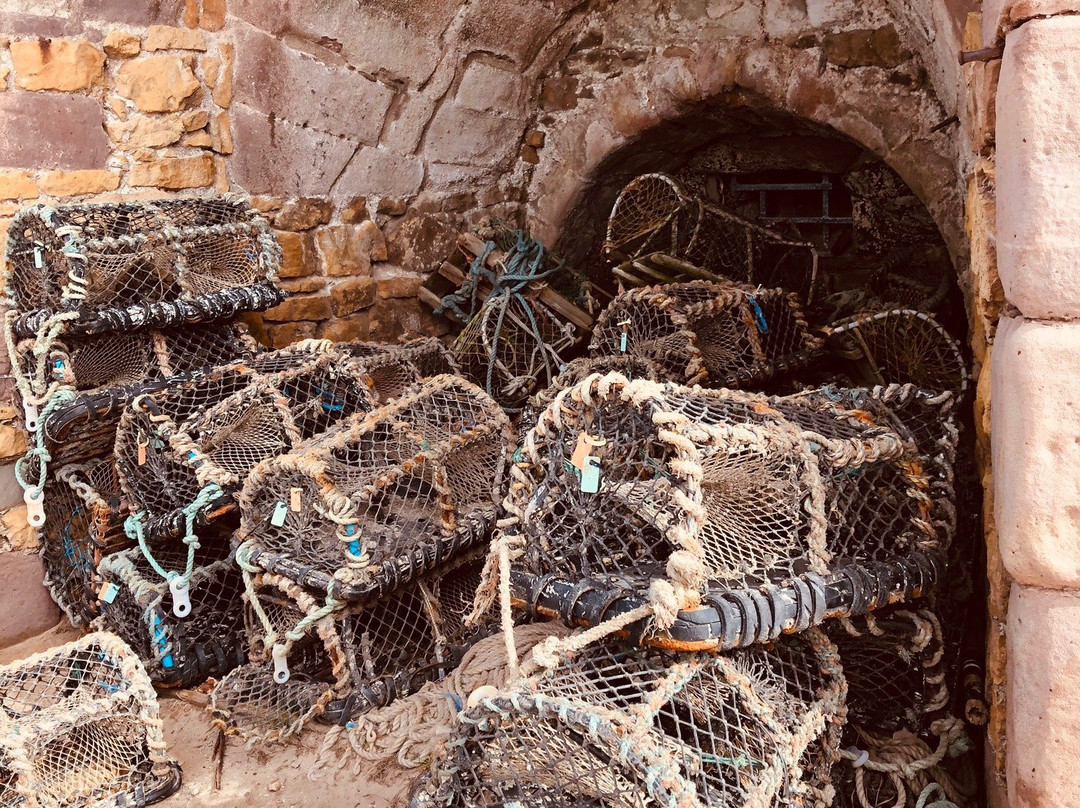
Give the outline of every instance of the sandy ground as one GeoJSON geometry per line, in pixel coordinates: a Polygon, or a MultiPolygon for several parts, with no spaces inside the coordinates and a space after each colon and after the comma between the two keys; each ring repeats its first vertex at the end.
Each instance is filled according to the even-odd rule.
{"type": "MultiPolygon", "coordinates": [[[[356,774],[347,743],[337,743],[319,766],[319,750],[327,729],[313,724],[304,730],[298,742],[263,746],[247,751],[239,739],[228,740],[222,771],[221,790],[214,790],[212,753],[218,733],[205,709],[206,696],[194,691],[163,691],[159,696],[160,712],[170,753],[183,767],[183,785],[176,794],[159,804],[172,808],[185,808],[229,806],[261,806],[277,808],[404,808],[417,773],[392,766],[356,774]]],[[[77,638],[82,633],[65,623],[12,647],[0,650],[1,665],[77,638]]]]}

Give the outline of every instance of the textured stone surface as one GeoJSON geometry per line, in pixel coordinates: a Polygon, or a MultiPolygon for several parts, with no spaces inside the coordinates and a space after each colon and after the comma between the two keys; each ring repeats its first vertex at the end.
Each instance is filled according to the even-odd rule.
{"type": "MultiPolygon", "coordinates": [[[[10,422],[0,423],[0,462],[20,457],[25,453],[27,446],[26,433],[10,422]]],[[[5,507],[11,504],[3,502],[0,496],[0,508],[5,507]]],[[[21,493],[18,500],[21,501],[21,493]]]]}
{"type": "Polygon", "coordinates": [[[370,320],[370,311],[364,311],[357,314],[331,320],[321,324],[317,333],[319,338],[332,340],[338,342],[365,340],[369,338],[370,320]]]}
{"type": "Polygon", "coordinates": [[[368,203],[366,197],[356,197],[343,206],[340,213],[341,221],[346,224],[354,224],[360,222],[369,218],[368,209],[368,203]]]}
{"type": "Polygon", "coordinates": [[[353,313],[361,309],[367,308],[374,304],[376,299],[376,281],[369,277],[343,279],[331,289],[334,317],[342,317],[353,313]]]}
{"type": "Polygon", "coordinates": [[[457,89],[456,100],[459,105],[465,108],[483,112],[492,111],[502,114],[522,113],[523,80],[513,65],[476,60],[470,63],[465,69],[457,89]]]}
{"type": "Polygon", "coordinates": [[[7,457],[4,465],[0,465],[0,509],[7,509],[23,503],[23,490],[16,480],[14,462],[15,457],[7,457]]]}
{"type": "Polygon", "coordinates": [[[890,68],[895,67],[910,58],[912,54],[901,43],[895,26],[889,25],[876,29],[859,29],[825,34],[822,38],[821,46],[826,58],[830,63],[849,68],[854,67],[874,66],[890,68]]]}
{"type": "Polygon", "coordinates": [[[150,51],[171,50],[176,49],[202,51],[206,51],[206,43],[205,36],[199,31],[169,26],[150,26],[143,42],[143,50],[150,51]]]}
{"type": "Polygon", "coordinates": [[[1076,630],[1080,617],[1080,594],[1036,589],[1014,585],[1009,606],[1008,648],[1009,652],[1007,745],[1008,751],[1008,787],[1010,808],[1058,808],[1074,804],[1080,789],[1080,768],[1076,764],[1080,749],[1080,635],[1076,630]]]}
{"type": "Polygon", "coordinates": [[[1026,21],[1042,16],[1047,17],[1080,13],[1080,2],[1076,0],[984,0],[982,9],[981,22],[983,45],[987,47],[1001,44],[1007,32],[1026,21]]]}
{"type": "Polygon", "coordinates": [[[421,276],[403,275],[395,275],[386,277],[379,277],[377,281],[378,295],[380,299],[407,298],[415,297],[424,280],[421,276]]]}
{"type": "Polygon", "coordinates": [[[318,325],[314,322],[289,322],[276,325],[267,325],[266,330],[266,338],[269,345],[274,348],[280,348],[289,346],[300,340],[315,337],[318,325]]]}
{"type": "Polygon", "coordinates": [[[103,42],[103,49],[106,55],[112,58],[129,58],[138,55],[141,50],[141,42],[138,36],[130,32],[114,30],[108,33],[103,42]]]}
{"type": "Polygon", "coordinates": [[[116,76],[116,85],[119,93],[134,102],[138,109],[144,112],[172,112],[180,110],[200,85],[191,67],[182,57],[169,55],[145,57],[125,62],[118,70],[116,76]]]}
{"type": "Polygon", "coordinates": [[[339,225],[322,228],[316,235],[316,241],[322,261],[323,271],[326,276],[369,276],[371,272],[371,261],[376,260],[386,260],[386,245],[380,230],[372,221],[365,221],[356,225],[339,225]]]}
{"type": "Polygon", "coordinates": [[[425,139],[424,152],[429,158],[448,163],[483,165],[493,167],[506,162],[516,151],[522,133],[523,121],[487,113],[481,113],[451,104],[442,106],[431,122],[425,139]]]}
{"type": "Polygon", "coordinates": [[[44,571],[40,558],[36,554],[20,553],[5,553],[0,556],[0,590],[5,594],[0,600],[0,647],[6,647],[46,630],[56,625],[60,617],[59,611],[43,585],[44,571]]]}
{"type": "Polygon", "coordinates": [[[385,149],[363,146],[356,151],[334,186],[334,195],[340,198],[351,198],[357,195],[373,195],[398,197],[411,196],[419,190],[424,179],[424,164],[416,157],[402,156],[385,149]]]}
{"type": "Polygon", "coordinates": [[[235,45],[228,43],[223,43],[220,48],[220,68],[213,86],[212,98],[215,104],[224,109],[231,108],[234,96],[235,45]]]}
{"type": "Polygon", "coordinates": [[[145,2],[132,2],[132,0],[73,0],[81,9],[81,15],[87,19],[98,20],[115,24],[128,24],[138,26],[144,26],[154,24],[176,24],[179,20],[184,4],[183,0],[145,0],[145,2]]]}
{"type": "Polygon", "coordinates": [[[0,93],[0,166],[16,168],[51,169],[86,169],[103,167],[110,152],[109,144],[103,126],[103,109],[94,98],[72,94],[43,94],[23,92],[0,93]]]}
{"type": "Polygon", "coordinates": [[[128,177],[129,183],[134,186],[152,186],[165,189],[175,190],[208,186],[214,184],[215,168],[212,156],[203,155],[193,157],[169,158],[133,165],[128,177]]]}
{"type": "Polygon", "coordinates": [[[282,231],[278,231],[276,235],[282,249],[282,264],[279,274],[279,278],[296,278],[310,275],[318,266],[313,253],[313,243],[311,234],[282,231]]]}
{"type": "Polygon", "coordinates": [[[2,171],[0,175],[0,199],[29,199],[36,198],[39,194],[37,187],[28,171],[2,171]]]}
{"type": "Polygon", "coordinates": [[[133,148],[149,147],[158,148],[178,142],[185,129],[183,122],[179,117],[159,117],[137,116],[121,122],[110,123],[106,126],[110,136],[117,145],[133,148]]]}
{"type": "Polygon", "coordinates": [[[27,523],[27,505],[19,504],[0,514],[0,524],[5,539],[10,549],[18,551],[37,551],[40,547],[40,540],[37,530],[27,523]]]}
{"type": "Polygon", "coordinates": [[[275,226],[282,230],[302,231],[311,229],[319,225],[328,223],[332,217],[333,207],[327,200],[312,198],[301,198],[284,203],[275,218],[275,226]]]}
{"type": "Polygon", "coordinates": [[[332,317],[331,300],[328,295],[295,295],[290,297],[276,307],[270,309],[263,313],[263,317],[266,321],[275,322],[288,322],[304,320],[324,320],[332,317]]]}
{"type": "Polygon", "coordinates": [[[441,336],[449,331],[449,324],[445,319],[432,314],[430,309],[414,299],[383,300],[371,311],[369,339],[395,343],[399,338],[408,339],[424,336],[441,336]]]}
{"type": "Polygon", "coordinates": [[[16,87],[29,90],[48,90],[71,91],[89,88],[101,78],[105,59],[103,52],[88,42],[80,40],[60,40],[36,39],[16,41],[11,44],[10,51],[16,74],[16,87]]]}
{"type": "Polygon", "coordinates": [[[52,171],[43,173],[38,179],[38,185],[43,193],[59,197],[102,193],[115,190],[119,187],[121,177],[119,173],[105,170],[83,170],[81,171],[52,171]]]}
{"type": "Polygon", "coordinates": [[[1009,33],[999,81],[997,112],[997,224],[998,266],[1007,299],[1026,316],[1037,319],[1080,318],[1080,231],[1075,225],[1080,212],[1080,60],[1080,16],[1031,21],[1009,33]]]}

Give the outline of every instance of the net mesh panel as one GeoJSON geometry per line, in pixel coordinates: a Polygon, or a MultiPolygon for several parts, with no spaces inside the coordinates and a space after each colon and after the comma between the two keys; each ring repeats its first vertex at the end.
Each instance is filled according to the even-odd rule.
{"type": "Polygon", "coordinates": [[[761,382],[807,363],[819,349],[821,341],[810,333],[795,296],[778,289],[763,290],[700,281],[630,290],[616,297],[597,319],[589,351],[596,357],[624,353],[652,361],[661,367],[668,377],[687,384],[706,382],[711,386],[737,387],[761,382]]]}
{"type": "Polygon", "coordinates": [[[268,224],[244,203],[225,199],[185,199],[142,202],[77,204],[54,207],[36,205],[22,210],[13,220],[8,232],[6,292],[19,310],[76,311],[184,299],[275,280],[282,255],[268,224]]]}
{"type": "Polygon", "coordinates": [[[836,756],[839,740],[836,724],[842,719],[843,681],[835,651],[821,633],[813,631],[783,641],[772,649],[749,649],[725,655],[666,655],[594,644],[558,667],[465,711],[442,760],[414,795],[413,803],[490,808],[503,805],[544,806],[827,806],[831,796],[827,788],[828,766],[836,756]]]}
{"type": "Polygon", "coordinates": [[[221,726],[252,741],[280,740],[298,732],[311,717],[342,724],[361,713],[384,705],[448,674],[458,663],[468,647],[494,629],[494,619],[487,616],[471,626],[464,623],[481,576],[482,561],[475,556],[454,561],[377,599],[346,605],[306,625],[301,636],[290,643],[287,652],[288,682],[274,682],[268,628],[279,641],[297,628],[304,617],[326,613],[310,593],[282,576],[261,573],[253,578],[247,600],[257,600],[269,625],[248,606],[247,617],[252,662],[224,678],[211,694],[211,706],[221,726]]]}
{"type": "Polygon", "coordinates": [[[833,324],[827,329],[830,345],[834,350],[853,359],[860,374],[870,385],[913,384],[928,390],[954,392],[959,398],[967,390],[969,373],[959,343],[951,337],[938,322],[924,312],[906,309],[895,309],[858,316],[833,324]]]}
{"type": "Polygon", "coordinates": [[[145,804],[167,797],[179,786],[179,767],[168,758],[161,732],[156,697],[143,669],[127,647],[111,634],[95,634],[0,669],[0,693],[4,709],[0,715],[0,805],[40,805],[67,806],[145,804]]]}
{"type": "Polygon", "coordinates": [[[688,551],[709,581],[728,587],[787,582],[806,573],[825,574],[839,564],[892,558],[907,551],[937,549],[937,539],[928,519],[928,484],[911,446],[891,429],[831,403],[814,407],[801,400],[634,381],[614,374],[588,379],[558,395],[523,441],[504,505],[516,524],[512,529],[523,570],[533,575],[555,574],[568,581],[595,576],[661,577],[673,551],[688,551]],[[583,477],[586,466],[594,466],[596,493],[590,493],[583,477]],[[587,452],[580,469],[573,464],[575,453],[587,452]]]}
{"type": "Polygon", "coordinates": [[[797,293],[803,301],[811,299],[815,291],[818,255],[810,243],[789,238],[701,200],[685,192],[673,178],[664,174],[652,173],[636,177],[619,193],[608,221],[605,252],[614,263],[654,253],[663,253],[751,286],[782,287],[797,293]]]}
{"type": "Polygon", "coordinates": [[[103,557],[129,546],[131,542],[124,533],[123,524],[127,509],[121,498],[118,475],[110,457],[85,464],[62,467],[46,484],[44,502],[46,519],[41,531],[41,556],[45,572],[44,582],[52,597],[75,626],[85,625],[97,615],[96,603],[98,584],[96,569],[103,557]]]}
{"type": "Polygon", "coordinates": [[[335,352],[313,353],[300,349],[282,349],[218,368],[212,372],[141,397],[121,416],[115,447],[122,483],[134,510],[147,513],[151,536],[176,532],[183,509],[191,507],[208,484],[217,484],[229,494],[238,488],[258,461],[286,452],[301,441],[354,414],[370,410],[375,405],[368,385],[357,377],[344,356],[335,352]]]}
{"type": "Polygon", "coordinates": [[[337,345],[338,349],[354,357],[356,365],[369,381],[379,402],[385,402],[400,395],[411,386],[422,379],[443,374],[460,374],[460,367],[450,350],[436,338],[421,338],[399,346],[369,342],[345,343],[337,345]]]}
{"type": "Polygon", "coordinates": [[[252,562],[324,592],[331,586],[335,597],[353,600],[385,592],[419,572],[451,557],[454,553],[483,539],[495,514],[512,432],[508,419],[495,402],[474,385],[458,377],[444,375],[431,378],[366,416],[358,416],[287,454],[267,460],[253,471],[239,498],[243,518],[238,537],[250,549],[252,562]]]}
{"type": "MultiPolygon", "coordinates": [[[[208,532],[202,537],[188,586],[191,609],[186,617],[176,616],[168,583],[153,567],[137,546],[104,558],[98,569],[100,584],[98,592],[99,627],[114,632],[128,643],[145,665],[150,677],[158,686],[187,687],[198,685],[210,676],[221,676],[243,662],[245,647],[242,603],[243,583],[240,571],[228,557],[229,535],[227,531],[215,534],[208,532]]],[[[176,547],[153,549],[153,558],[167,571],[184,574],[188,556],[187,547],[179,543],[176,547]]]]}

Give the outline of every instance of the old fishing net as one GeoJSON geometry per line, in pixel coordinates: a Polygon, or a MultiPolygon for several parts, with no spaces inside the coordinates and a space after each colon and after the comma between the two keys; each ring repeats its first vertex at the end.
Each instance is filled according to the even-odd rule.
{"type": "Polygon", "coordinates": [[[412,805],[470,808],[561,806],[681,806],[758,806],[826,808],[831,802],[827,767],[836,756],[843,713],[843,679],[834,647],[814,630],[768,649],[756,648],[719,656],[635,651],[601,644],[585,648],[560,665],[496,695],[471,699],[444,757],[414,793],[412,805]]]}
{"type": "Polygon", "coordinates": [[[485,538],[494,520],[513,432],[506,415],[482,390],[460,377],[441,375],[425,381],[365,416],[357,415],[330,432],[286,454],[266,460],[251,473],[239,499],[243,518],[236,538],[243,543],[237,554],[264,569],[282,574],[337,599],[356,600],[384,593],[485,538]]]}
{"type": "Polygon", "coordinates": [[[85,625],[97,615],[96,603],[98,588],[97,567],[102,558],[131,544],[122,527],[128,510],[122,500],[117,473],[111,457],[80,465],[63,466],[44,486],[44,503],[45,521],[41,529],[41,556],[45,573],[44,582],[54,600],[75,626],[85,625]]]}
{"type": "Polygon", "coordinates": [[[819,351],[821,341],[810,333],[796,297],[779,289],[761,289],[700,281],[634,289],[617,296],[596,320],[589,352],[595,356],[626,354],[650,360],[661,367],[668,378],[687,384],[701,383],[716,387],[739,387],[762,382],[808,363],[819,351]]]}
{"type": "Polygon", "coordinates": [[[249,579],[247,618],[251,663],[232,672],[219,683],[211,695],[211,707],[219,726],[252,742],[284,739],[298,732],[312,717],[344,726],[357,715],[385,705],[422,687],[426,682],[440,679],[456,666],[469,646],[495,626],[490,618],[468,626],[464,620],[471,608],[482,564],[475,554],[453,561],[376,599],[355,603],[324,602],[290,580],[278,575],[259,573],[249,579]]]}
{"type": "Polygon", "coordinates": [[[155,693],[138,660],[116,636],[100,632],[1,668],[0,685],[4,708],[0,715],[0,804],[7,806],[118,806],[153,803],[174,793],[180,784],[180,768],[167,756],[155,693]]]}
{"type": "Polygon", "coordinates": [[[381,343],[363,342],[337,344],[337,348],[353,357],[357,368],[366,378],[380,403],[396,397],[421,379],[443,374],[456,374],[460,372],[457,361],[449,349],[436,338],[421,338],[399,346],[381,343]]]}
{"type": "Polygon", "coordinates": [[[968,371],[959,343],[951,337],[937,321],[924,312],[907,309],[896,309],[861,315],[830,325],[826,330],[830,349],[852,360],[866,383],[872,385],[913,384],[929,390],[950,391],[961,397],[968,387],[968,371]]]}
{"type": "Polygon", "coordinates": [[[240,200],[225,198],[51,206],[37,205],[21,210],[10,224],[6,250],[6,292],[12,307],[23,314],[14,329],[28,336],[49,322],[108,330],[221,318],[249,308],[267,308],[284,298],[273,286],[282,255],[269,224],[240,200]],[[244,291],[252,299],[239,309],[229,299],[244,291]],[[124,316],[126,307],[134,308],[134,318],[124,316]],[[195,299],[203,305],[182,305],[195,299]],[[156,311],[157,317],[147,315],[157,303],[156,311]]]}
{"type": "Polygon", "coordinates": [[[549,611],[576,622],[601,622],[619,590],[643,597],[657,642],[683,611],[705,605],[727,618],[708,628],[698,647],[730,647],[761,641],[820,622],[827,615],[865,612],[892,600],[918,596],[931,585],[940,564],[940,544],[930,520],[929,485],[911,440],[860,411],[851,411],[826,400],[818,402],[669,385],[611,375],[591,377],[559,394],[525,437],[513,464],[499,554],[514,565],[515,597],[534,610],[555,580],[572,585],[563,602],[549,611]],[[590,618],[577,612],[589,589],[608,593],[590,618]]]}
{"type": "Polygon", "coordinates": [[[817,277],[817,253],[812,244],[785,236],[686,193],[672,177],[652,172],[635,178],[619,193],[608,221],[605,251],[613,264],[658,253],[665,254],[740,282],[768,288],[781,287],[794,291],[804,302],[813,299],[817,277]]]}
{"type": "Polygon", "coordinates": [[[98,627],[114,632],[126,641],[143,662],[152,681],[161,687],[188,687],[198,685],[211,676],[219,677],[245,661],[242,601],[243,583],[240,571],[229,557],[229,532],[206,530],[189,546],[142,549],[137,547],[110,555],[98,566],[98,627]]]}
{"type": "Polygon", "coordinates": [[[192,379],[137,398],[120,419],[115,446],[118,467],[136,522],[132,526],[152,538],[189,533],[191,523],[208,522],[223,508],[231,509],[232,496],[258,461],[289,451],[293,446],[353,414],[370,410],[374,404],[369,386],[355,375],[346,357],[331,350],[311,351],[302,346],[257,355],[250,360],[226,365],[192,379]]]}

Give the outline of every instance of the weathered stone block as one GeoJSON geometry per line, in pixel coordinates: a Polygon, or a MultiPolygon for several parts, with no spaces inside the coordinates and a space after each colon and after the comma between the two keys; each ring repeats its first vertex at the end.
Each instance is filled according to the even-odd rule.
{"type": "Polygon", "coordinates": [[[215,152],[225,155],[232,154],[235,149],[230,120],[227,112],[222,111],[216,114],[213,123],[211,131],[212,137],[212,147],[215,152]]]}
{"type": "Polygon", "coordinates": [[[248,312],[239,315],[239,318],[248,331],[252,338],[262,345],[266,346],[270,346],[270,338],[268,333],[267,326],[263,319],[262,314],[258,312],[248,312]]]}
{"type": "Polygon", "coordinates": [[[1042,590],[1013,584],[1008,608],[1007,773],[1010,808],[1057,808],[1074,804],[1080,789],[1080,768],[1075,764],[1080,752],[1080,635],[1075,628],[1080,621],[1080,593],[1042,590]]]}
{"type": "Polygon", "coordinates": [[[138,36],[130,32],[114,30],[108,33],[103,42],[103,50],[108,57],[115,58],[130,58],[138,55],[141,50],[141,42],[138,36]]]}
{"type": "Polygon", "coordinates": [[[339,225],[322,228],[316,235],[316,241],[322,260],[324,274],[328,276],[371,276],[371,261],[376,260],[386,260],[386,246],[381,231],[375,223],[369,220],[356,225],[339,225]]]}
{"type": "Polygon", "coordinates": [[[377,278],[378,294],[379,299],[410,298],[416,297],[424,278],[418,276],[404,275],[397,275],[388,277],[377,278]]]}
{"type": "Polygon", "coordinates": [[[1080,59],[1080,16],[1030,21],[1008,34],[997,95],[997,227],[998,267],[1007,299],[1026,316],[1035,319],[1072,319],[1080,317],[1080,232],[1075,225],[1080,213],[1080,59]]]}
{"type": "Polygon", "coordinates": [[[343,279],[335,284],[331,291],[334,313],[335,317],[342,317],[373,305],[376,299],[376,281],[369,277],[343,279]]]}
{"type": "Polygon", "coordinates": [[[70,91],[85,89],[96,83],[102,76],[105,56],[98,48],[83,40],[60,40],[37,39],[16,41],[10,45],[10,51],[16,74],[16,87],[29,90],[47,90],[70,91]]]}
{"type": "Polygon", "coordinates": [[[184,0],[148,0],[144,2],[131,2],[131,0],[79,0],[82,16],[86,19],[97,20],[114,24],[127,24],[137,26],[145,26],[153,24],[175,24],[179,21],[184,5],[184,0]]]}
{"type": "Polygon", "coordinates": [[[369,218],[367,206],[367,199],[364,197],[357,197],[342,207],[340,216],[343,223],[348,224],[356,224],[369,218]]]}
{"type": "Polygon", "coordinates": [[[445,318],[437,317],[417,300],[400,299],[380,301],[377,305],[368,310],[371,318],[369,339],[387,342],[395,342],[400,338],[410,339],[422,336],[441,336],[449,331],[449,324],[445,318]]]}
{"type": "Polygon", "coordinates": [[[362,195],[401,197],[411,196],[418,192],[423,182],[425,172],[423,162],[415,157],[400,155],[381,148],[362,146],[355,152],[334,188],[335,195],[346,198],[362,195]]]}
{"type": "Polygon", "coordinates": [[[282,230],[301,231],[308,230],[330,221],[333,210],[332,204],[326,200],[314,198],[302,198],[284,203],[275,219],[275,226],[282,230]]]}
{"type": "Polygon", "coordinates": [[[147,112],[172,112],[180,110],[188,99],[199,89],[199,82],[190,65],[181,56],[148,56],[126,62],[118,70],[116,76],[117,91],[123,96],[133,101],[140,111],[147,112]]]}
{"type": "Polygon", "coordinates": [[[523,121],[488,113],[480,113],[451,104],[444,104],[431,122],[425,142],[425,154],[431,159],[446,163],[479,165],[494,167],[505,163],[516,153],[523,126],[523,121]]]}
{"type": "Polygon", "coordinates": [[[29,525],[27,521],[27,505],[19,504],[0,514],[0,530],[10,549],[17,551],[37,551],[40,547],[40,540],[37,529],[29,525]]]}
{"type": "Polygon", "coordinates": [[[329,295],[293,295],[280,304],[264,312],[263,316],[264,320],[272,322],[289,322],[305,320],[316,321],[329,319],[332,315],[331,299],[329,295]]]}
{"type": "Polygon", "coordinates": [[[5,171],[0,173],[0,199],[35,199],[39,194],[38,188],[28,172],[24,171],[5,171]]]}
{"type": "Polygon", "coordinates": [[[206,43],[205,36],[199,31],[169,26],[158,25],[150,26],[143,43],[143,49],[149,51],[172,50],[176,49],[202,51],[206,51],[206,43]]]}
{"type": "Polygon", "coordinates": [[[1080,13],[1080,2],[1076,0],[983,0],[981,20],[983,46],[988,47],[1000,44],[1008,31],[1029,20],[1039,17],[1047,17],[1080,13]]]}
{"type": "Polygon", "coordinates": [[[42,192],[51,196],[60,197],[102,193],[115,190],[119,187],[121,177],[119,173],[103,170],[84,170],[80,171],[54,171],[43,173],[38,179],[38,184],[42,192]]]}
{"type": "Polygon", "coordinates": [[[0,553],[0,590],[5,594],[0,600],[0,648],[9,646],[54,627],[60,619],[59,611],[43,584],[44,570],[41,560],[36,554],[20,553],[0,553]]]}
{"type": "Polygon", "coordinates": [[[514,66],[507,63],[491,63],[484,61],[474,60],[466,66],[457,90],[456,102],[464,108],[482,112],[494,111],[501,114],[521,117],[525,114],[522,107],[523,79],[514,66]]]}
{"type": "Polygon", "coordinates": [[[233,111],[233,134],[237,150],[231,158],[230,172],[235,182],[249,193],[255,194],[272,192],[288,196],[314,196],[327,194],[356,149],[356,142],[301,127],[238,104],[233,111]]]}
{"type": "Polygon", "coordinates": [[[830,63],[846,68],[872,66],[887,68],[895,67],[911,58],[911,52],[904,47],[894,25],[890,24],[876,29],[860,29],[826,33],[821,39],[821,47],[826,58],[830,63]]]}
{"type": "Polygon", "coordinates": [[[435,214],[419,214],[411,212],[387,227],[389,251],[388,256],[391,263],[412,274],[423,274],[431,271],[453,254],[460,231],[460,225],[444,216],[435,214]]]}
{"type": "Polygon", "coordinates": [[[72,94],[43,94],[23,92],[0,92],[0,166],[15,168],[50,169],[86,169],[103,167],[111,151],[103,125],[103,109],[98,101],[87,96],[72,94]]]}
{"type": "Polygon", "coordinates": [[[125,121],[106,124],[110,136],[117,145],[133,148],[158,148],[170,145],[179,141],[185,129],[183,122],[179,117],[154,117],[138,116],[125,121]]]}
{"type": "Polygon", "coordinates": [[[1080,588],[1080,465],[1072,461],[1080,445],[1080,324],[1044,323],[1003,316],[999,325],[992,354],[992,418],[995,515],[1001,555],[1007,570],[1019,584],[1052,588],[1080,588]]]}
{"type": "Polygon", "coordinates": [[[311,234],[279,231],[275,233],[282,248],[282,265],[279,271],[279,278],[295,278],[309,276],[317,269],[318,265],[313,252],[313,243],[311,234]]]}
{"type": "Polygon", "coordinates": [[[341,318],[336,318],[323,323],[319,327],[317,334],[320,339],[327,339],[337,342],[344,342],[368,339],[370,326],[370,311],[362,311],[362,312],[341,318]]]}
{"type": "Polygon", "coordinates": [[[235,48],[234,44],[224,43],[220,47],[220,68],[213,86],[212,98],[215,104],[224,109],[231,108],[234,96],[234,82],[235,48]]]}
{"type": "MultiPolygon", "coordinates": [[[[13,460],[20,457],[27,451],[27,434],[12,422],[0,423],[0,462],[13,460]]],[[[3,503],[0,507],[4,507],[9,503],[3,503]]]]}
{"type": "Polygon", "coordinates": [[[175,190],[213,185],[215,177],[215,167],[212,155],[199,155],[201,156],[169,158],[142,163],[133,166],[129,174],[128,181],[133,186],[152,186],[165,189],[175,190]]]}
{"type": "Polygon", "coordinates": [[[320,291],[326,287],[326,279],[320,276],[306,277],[292,278],[279,280],[278,285],[283,289],[290,294],[298,294],[315,292],[320,291]]]}
{"type": "Polygon", "coordinates": [[[210,113],[206,110],[191,110],[181,115],[180,118],[184,132],[192,132],[206,127],[210,120],[210,113]]]}
{"type": "Polygon", "coordinates": [[[0,509],[7,509],[22,503],[23,490],[16,480],[14,461],[17,457],[7,458],[5,465],[0,466],[0,509]]]}
{"type": "Polygon", "coordinates": [[[199,24],[202,29],[209,31],[218,31],[224,28],[225,23],[226,9],[225,0],[202,0],[201,10],[199,24]]]}
{"type": "Polygon", "coordinates": [[[291,322],[279,325],[271,325],[266,328],[269,345],[274,348],[288,347],[298,341],[315,337],[318,324],[313,322],[291,322]]]}
{"type": "Polygon", "coordinates": [[[531,63],[543,45],[550,37],[559,21],[558,9],[534,4],[522,4],[513,0],[490,0],[483,6],[466,6],[460,37],[473,51],[483,51],[499,55],[523,67],[531,63]]]}

